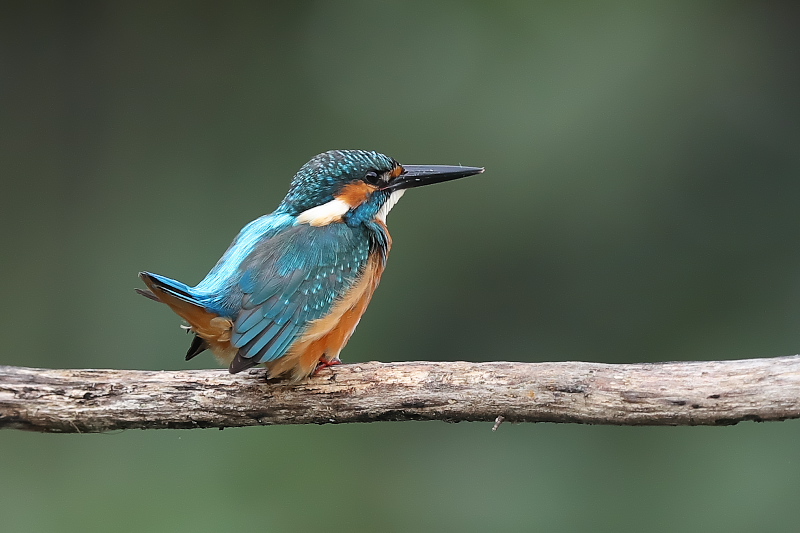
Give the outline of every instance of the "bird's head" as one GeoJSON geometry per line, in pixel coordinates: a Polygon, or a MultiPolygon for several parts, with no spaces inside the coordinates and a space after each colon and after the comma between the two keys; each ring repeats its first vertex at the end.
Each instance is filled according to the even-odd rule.
{"type": "Polygon", "coordinates": [[[389,211],[408,188],[447,181],[484,172],[484,168],[456,166],[430,165],[401,165],[394,159],[373,151],[351,150],[334,150],[317,155],[302,167],[293,178],[289,192],[281,204],[280,210],[297,217],[298,222],[318,226],[340,221],[353,225],[376,219],[384,222],[389,211]]]}

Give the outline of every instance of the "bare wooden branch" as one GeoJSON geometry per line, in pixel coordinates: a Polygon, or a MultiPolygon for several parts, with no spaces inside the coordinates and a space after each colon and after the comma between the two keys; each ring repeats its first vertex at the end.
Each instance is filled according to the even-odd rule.
{"type": "Polygon", "coordinates": [[[298,384],[265,381],[262,370],[233,376],[222,370],[164,371],[102,370],[58,370],[0,366],[0,427],[50,432],[96,432],[135,428],[218,428],[257,425],[366,422],[400,420],[485,421],[530,422],[561,422],[626,425],[728,425],[747,420],[772,421],[800,417],[800,356],[764,359],[646,364],[604,364],[580,362],[538,363],[495,362],[491,363],[442,362],[372,363],[340,365],[298,384]]]}

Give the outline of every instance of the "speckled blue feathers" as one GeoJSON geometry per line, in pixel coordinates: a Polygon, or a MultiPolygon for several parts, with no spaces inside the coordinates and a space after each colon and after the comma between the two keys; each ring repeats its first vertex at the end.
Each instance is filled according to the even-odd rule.
{"type": "Polygon", "coordinates": [[[325,316],[338,297],[346,293],[355,282],[368,259],[372,245],[367,230],[354,228],[344,224],[333,224],[319,228],[303,225],[294,226],[256,249],[241,265],[242,275],[237,288],[242,292],[241,309],[235,320],[231,342],[243,358],[252,359],[254,363],[271,361],[281,356],[309,322],[325,316]]]}
{"type": "Polygon", "coordinates": [[[352,150],[332,150],[315,156],[300,169],[293,178],[288,192],[277,211],[294,215],[313,207],[333,200],[335,193],[342,183],[361,178],[368,170],[376,170],[380,172],[390,171],[397,163],[391,158],[374,151],[352,150]]]}

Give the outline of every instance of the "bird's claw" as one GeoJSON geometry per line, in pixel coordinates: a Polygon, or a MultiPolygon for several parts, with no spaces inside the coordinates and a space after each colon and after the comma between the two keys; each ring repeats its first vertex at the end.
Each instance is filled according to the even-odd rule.
{"type": "Polygon", "coordinates": [[[314,376],[318,375],[319,372],[325,368],[342,364],[341,360],[337,357],[329,360],[320,360],[317,365],[312,375],[314,376]]]}

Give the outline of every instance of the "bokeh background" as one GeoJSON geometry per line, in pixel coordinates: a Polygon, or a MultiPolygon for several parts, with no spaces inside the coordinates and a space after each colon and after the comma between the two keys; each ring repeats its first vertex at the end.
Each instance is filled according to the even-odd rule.
{"type": "MultiPolygon", "coordinates": [[[[210,355],[182,361],[189,338],[179,331],[177,316],[132,292],[144,268],[192,283],[199,282],[243,224],[277,206],[295,170],[317,152],[335,148],[376,149],[406,163],[485,165],[484,176],[410,192],[389,217],[396,244],[381,287],[344,356],[345,361],[453,360],[586,361],[617,362],[765,357],[800,353],[800,11],[797,3],[695,2],[3,2],[0,6],[0,220],[3,365],[167,369],[214,367],[210,355]]],[[[649,531],[796,531],[800,520],[800,423],[793,421],[717,428],[637,428],[564,425],[504,425],[494,434],[490,424],[398,423],[179,431],[132,431],[99,435],[0,434],[0,530],[12,532],[203,531],[649,531]]]]}

